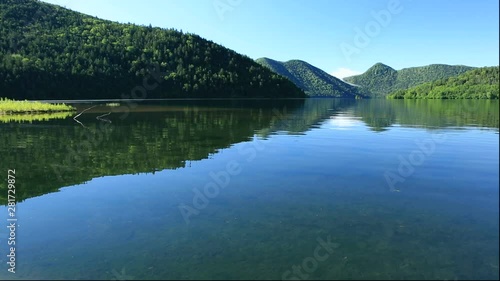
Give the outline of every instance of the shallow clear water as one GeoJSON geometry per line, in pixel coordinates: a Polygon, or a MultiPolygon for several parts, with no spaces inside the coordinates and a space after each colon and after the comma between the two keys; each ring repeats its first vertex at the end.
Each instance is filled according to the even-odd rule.
{"type": "MultiPolygon", "coordinates": [[[[130,110],[125,103],[120,107],[97,106],[79,117],[80,124],[70,118],[28,123],[0,123],[0,171],[2,175],[0,216],[7,226],[7,169],[16,169],[16,274],[8,272],[7,262],[9,229],[0,227],[0,279],[7,279],[295,279],[499,279],[499,129],[498,101],[411,101],[312,99],[284,101],[169,101],[138,105],[130,110]]],[[[79,105],[80,111],[90,105],[79,105]]]]}

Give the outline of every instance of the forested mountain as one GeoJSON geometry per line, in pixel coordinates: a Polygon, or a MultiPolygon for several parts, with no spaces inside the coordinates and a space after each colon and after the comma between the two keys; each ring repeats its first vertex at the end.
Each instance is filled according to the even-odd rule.
{"type": "Polygon", "coordinates": [[[18,99],[74,99],[139,97],[156,98],[268,97],[306,97],[303,92],[288,80],[276,74],[247,57],[193,34],[187,34],[175,30],[129,24],[122,24],[96,18],[53,5],[34,0],[0,0],[0,96],[18,99]]]}
{"type": "Polygon", "coordinates": [[[266,58],[261,58],[256,60],[260,64],[267,67],[276,73],[281,75],[287,78],[304,91],[308,96],[325,96],[349,98],[362,97],[366,97],[366,95],[356,87],[352,86],[337,78],[332,76],[318,68],[313,66],[306,62],[298,60],[292,60],[285,62],[281,62],[266,58]]]}
{"type": "Polygon", "coordinates": [[[422,98],[435,99],[499,99],[499,66],[494,67],[487,67],[475,69],[464,73],[458,76],[445,79],[441,79],[404,90],[398,90],[388,96],[390,98],[403,98],[407,99],[414,98],[418,99],[422,98]]]}
{"type": "Polygon", "coordinates": [[[475,68],[459,65],[453,65],[435,64],[426,66],[406,68],[398,71],[388,66],[381,63],[378,63],[368,69],[364,74],[344,78],[345,81],[359,86],[370,93],[372,96],[377,97],[385,96],[394,91],[405,89],[421,84],[458,75],[475,68]]]}

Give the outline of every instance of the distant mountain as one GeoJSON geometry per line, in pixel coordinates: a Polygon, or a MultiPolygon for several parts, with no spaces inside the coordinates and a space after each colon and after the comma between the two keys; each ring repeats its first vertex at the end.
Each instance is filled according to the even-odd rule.
{"type": "Polygon", "coordinates": [[[193,34],[186,34],[175,30],[125,24],[103,20],[54,5],[34,0],[0,0],[0,92],[3,97],[19,99],[104,99],[128,97],[167,98],[266,97],[306,97],[305,93],[288,80],[276,74],[247,57],[193,34]]]}
{"type": "Polygon", "coordinates": [[[499,99],[499,66],[495,67],[487,67],[471,70],[455,77],[451,77],[444,79],[440,79],[433,82],[426,83],[404,90],[398,90],[388,96],[388,98],[421,99],[499,99]]]}
{"type": "Polygon", "coordinates": [[[322,70],[306,62],[298,60],[292,60],[285,62],[281,62],[267,58],[262,58],[255,60],[260,64],[270,69],[280,75],[287,78],[304,91],[308,96],[325,96],[349,98],[364,97],[368,96],[355,86],[350,85],[339,79],[330,75],[322,70]]]}
{"type": "Polygon", "coordinates": [[[406,68],[398,71],[388,66],[381,63],[378,63],[368,69],[364,74],[344,78],[344,81],[357,85],[375,97],[385,96],[394,91],[405,89],[424,83],[455,76],[475,68],[473,67],[458,65],[452,65],[436,64],[419,67],[406,68]]]}

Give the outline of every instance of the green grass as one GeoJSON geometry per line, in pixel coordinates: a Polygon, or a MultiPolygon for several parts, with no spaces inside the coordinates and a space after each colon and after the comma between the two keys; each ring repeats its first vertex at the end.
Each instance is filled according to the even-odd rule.
{"type": "Polygon", "coordinates": [[[0,98],[0,114],[21,113],[31,113],[36,112],[40,113],[45,112],[59,112],[72,111],[76,109],[71,106],[61,103],[55,104],[38,102],[23,100],[25,101],[20,101],[12,100],[5,98],[0,98]]]}
{"type": "Polygon", "coordinates": [[[0,123],[32,123],[36,121],[47,121],[57,119],[65,119],[73,114],[69,112],[55,112],[53,113],[46,113],[24,114],[0,114],[0,123]]]}

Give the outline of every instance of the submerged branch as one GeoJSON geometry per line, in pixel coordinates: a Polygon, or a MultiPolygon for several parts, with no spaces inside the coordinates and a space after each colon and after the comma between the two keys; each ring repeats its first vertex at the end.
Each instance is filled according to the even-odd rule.
{"type": "Polygon", "coordinates": [[[78,120],[73,118],[75,121],[85,128],[87,128],[85,125],[78,120]]]}
{"type": "Polygon", "coordinates": [[[73,119],[84,127],[85,127],[80,121],[76,119],[76,118],[80,116],[85,112],[93,108],[97,107],[97,105],[95,105],[93,106],[88,108],[84,110],[75,116],[74,115],[73,119]]]}
{"type": "Polygon", "coordinates": [[[102,117],[107,116],[111,114],[111,112],[104,114],[96,117],[97,120],[104,121],[110,123],[112,123],[111,120],[102,118],[102,117]]]}
{"type": "Polygon", "coordinates": [[[96,107],[98,106],[96,105],[93,106],[84,110],[78,114],[74,117],[72,118],[74,119],[78,117],[84,113],[84,112],[96,107]]]}

